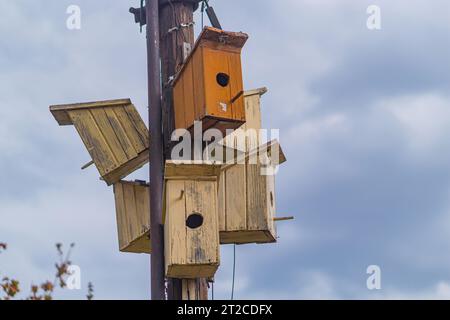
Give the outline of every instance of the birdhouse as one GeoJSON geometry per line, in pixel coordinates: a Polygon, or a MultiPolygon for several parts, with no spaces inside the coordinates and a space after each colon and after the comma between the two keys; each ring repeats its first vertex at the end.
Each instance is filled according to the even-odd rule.
{"type": "Polygon", "coordinates": [[[273,141],[252,151],[248,152],[242,164],[237,163],[222,166],[218,187],[218,203],[220,240],[221,244],[273,243],[277,241],[275,221],[276,211],[275,180],[274,167],[287,161],[278,142],[273,141]],[[277,152],[276,158],[271,156],[277,152]]]}
{"type": "Polygon", "coordinates": [[[104,101],[96,102],[65,105],[51,106],[50,111],[60,125],[74,125],[77,130],[102,178],[108,185],[112,185],[147,163],[149,158],[149,135],[148,130],[136,109],[129,99],[123,100],[104,101]]]}
{"type": "Polygon", "coordinates": [[[220,130],[225,134],[227,129],[236,129],[246,122],[245,115],[243,93],[243,81],[241,61],[241,51],[249,36],[243,33],[227,32],[206,26],[195,45],[193,50],[174,81],[174,109],[176,129],[186,129],[191,130],[195,121],[202,121],[203,129],[216,128],[220,130]]]}
{"type": "Polygon", "coordinates": [[[166,165],[165,178],[165,215],[164,219],[165,255],[165,267],[167,277],[188,279],[195,278],[212,278],[220,265],[218,220],[217,207],[217,182],[220,166],[212,164],[205,164],[173,162],[168,161],[166,165]]]}
{"type": "Polygon", "coordinates": [[[114,191],[116,210],[117,226],[118,230],[119,248],[121,252],[136,253],[151,253],[150,230],[150,219],[149,186],[146,182],[138,181],[133,182],[123,181],[114,184],[114,191]]]}

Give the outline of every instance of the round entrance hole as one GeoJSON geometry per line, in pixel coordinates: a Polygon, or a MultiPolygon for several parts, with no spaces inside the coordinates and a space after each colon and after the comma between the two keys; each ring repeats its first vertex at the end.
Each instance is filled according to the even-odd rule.
{"type": "Polygon", "coordinates": [[[223,87],[229,86],[228,85],[230,81],[230,76],[228,74],[224,73],[218,73],[216,77],[216,80],[219,85],[223,87]]]}
{"type": "Polygon", "coordinates": [[[202,215],[198,213],[193,213],[187,218],[186,222],[186,226],[190,228],[191,229],[196,229],[202,226],[204,221],[204,219],[202,215]]]}

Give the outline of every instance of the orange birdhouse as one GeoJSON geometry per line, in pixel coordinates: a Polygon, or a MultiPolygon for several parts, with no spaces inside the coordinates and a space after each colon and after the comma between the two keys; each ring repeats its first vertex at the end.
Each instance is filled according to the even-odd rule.
{"type": "Polygon", "coordinates": [[[236,129],[246,122],[243,91],[243,83],[241,59],[241,51],[249,36],[244,33],[228,32],[206,26],[197,41],[193,50],[174,81],[174,108],[176,129],[185,129],[192,130],[195,121],[202,121],[203,129],[216,128],[220,130],[225,134],[227,129],[236,129]]]}

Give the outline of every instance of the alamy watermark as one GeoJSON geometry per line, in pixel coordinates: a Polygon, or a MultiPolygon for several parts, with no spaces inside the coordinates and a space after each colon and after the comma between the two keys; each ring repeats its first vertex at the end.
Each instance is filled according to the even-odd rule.
{"type": "Polygon", "coordinates": [[[222,131],[218,129],[214,128],[203,130],[203,123],[199,121],[194,122],[193,130],[178,129],[173,132],[171,139],[175,144],[172,150],[171,159],[181,163],[191,163],[192,161],[200,163],[239,164],[261,165],[261,175],[268,176],[277,174],[281,156],[278,142],[280,134],[278,129],[266,130],[267,129],[228,130],[222,131]]]}
{"type": "Polygon", "coordinates": [[[367,279],[366,283],[368,291],[369,290],[381,290],[381,268],[377,265],[370,265],[367,269],[366,271],[369,276],[367,279]]]}
{"type": "Polygon", "coordinates": [[[80,30],[81,28],[81,8],[77,5],[70,5],[69,7],[68,5],[66,12],[69,16],[67,17],[66,24],[67,29],[72,30],[80,30]]]}
{"type": "Polygon", "coordinates": [[[72,290],[81,290],[81,269],[79,266],[75,265],[72,265],[68,266],[68,276],[66,280],[67,289],[72,290]]]}
{"type": "Polygon", "coordinates": [[[369,16],[367,20],[366,25],[369,30],[381,30],[382,26],[381,25],[381,9],[379,6],[375,5],[370,5],[367,9],[367,11],[366,11],[369,16]]]}

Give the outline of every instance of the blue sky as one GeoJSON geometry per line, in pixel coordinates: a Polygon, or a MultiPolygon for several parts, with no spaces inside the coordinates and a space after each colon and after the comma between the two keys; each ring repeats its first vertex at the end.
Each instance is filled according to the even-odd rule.
{"type": "MultiPolygon", "coordinates": [[[[281,128],[281,142],[288,159],[277,179],[277,204],[279,214],[295,215],[296,221],[279,224],[279,244],[241,246],[237,248],[237,298],[298,299],[329,299],[450,298],[450,151],[450,44],[450,2],[442,0],[353,1],[297,0],[268,1],[213,0],[213,4],[225,29],[250,33],[250,39],[243,53],[245,88],[250,89],[267,86],[270,92],[263,97],[263,121],[266,128],[281,128]],[[382,271],[382,290],[370,292],[366,287],[366,267],[379,264],[382,271]],[[381,7],[382,30],[368,31],[366,8],[373,3],[381,7]]],[[[0,272],[22,279],[24,287],[53,276],[54,242],[77,243],[72,260],[82,268],[83,290],[60,292],[59,297],[67,299],[84,298],[87,281],[94,282],[97,299],[145,299],[149,297],[149,256],[118,253],[113,193],[99,179],[95,168],[81,172],[79,168],[90,159],[74,129],[58,127],[47,108],[53,104],[131,97],[145,119],[146,105],[145,42],[127,9],[139,1],[73,1],[16,0],[0,2],[0,165],[2,171],[0,189],[0,241],[9,242],[10,250],[0,256],[0,272]],[[71,31],[66,28],[66,8],[73,3],[82,9],[82,30],[71,31]]],[[[222,247],[222,262],[215,287],[216,298],[230,298],[233,247],[222,247]]],[[[130,178],[146,178],[145,168],[130,178]]],[[[197,15],[197,33],[201,21],[197,15]]]]}

